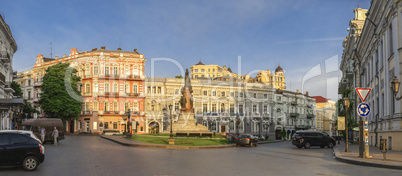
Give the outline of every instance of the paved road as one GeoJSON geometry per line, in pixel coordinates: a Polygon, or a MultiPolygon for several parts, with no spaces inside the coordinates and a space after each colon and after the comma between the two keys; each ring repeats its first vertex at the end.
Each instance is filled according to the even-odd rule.
{"type": "Polygon", "coordinates": [[[61,141],[59,146],[54,146],[50,144],[45,144],[46,152],[46,157],[45,162],[40,165],[36,171],[32,172],[27,172],[18,167],[4,167],[0,168],[0,176],[21,176],[25,175],[34,176],[79,176],[83,175],[104,176],[115,176],[124,175],[147,176],[161,175],[165,176],[218,175],[237,175],[241,176],[246,175],[262,175],[260,176],[273,175],[297,176],[306,175],[317,175],[321,176],[332,175],[336,176],[341,175],[388,175],[402,175],[402,171],[398,170],[375,168],[347,164],[336,161],[332,156],[332,150],[325,148],[298,149],[288,142],[284,142],[260,145],[255,148],[242,147],[238,148],[197,150],[158,149],[125,147],[110,141],[94,136],[66,136],[65,140],[61,141]]]}

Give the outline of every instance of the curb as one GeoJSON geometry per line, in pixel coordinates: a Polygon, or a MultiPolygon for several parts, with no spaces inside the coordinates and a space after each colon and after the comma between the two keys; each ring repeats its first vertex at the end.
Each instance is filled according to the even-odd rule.
{"type": "Polygon", "coordinates": [[[333,152],[334,156],[335,159],[341,162],[358,165],[374,167],[385,168],[391,169],[395,169],[402,170],[402,166],[400,165],[384,164],[369,162],[354,159],[350,159],[346,157],[343,157],[341,153],[340,153],[338,148],[333,148],[333,152]]]}
{"type": "Polygon", "coordinates": [[[284,140],[277,140],[273,141],[260,141],[256,143],[258,144],[266,144],[271,143],[284,142],[284,140]]]}
{"type": "Polygon", "coordinates": [[[139,143],[139,142],[135,144],[133,143],[131,144],[123,142],[109,138],[103,136],[99,136],[102,138],[120,144],[124,146],[134,147],[151,148],[170,149],[214,149],[229,148],[233,148],[237,146],[234,144],[223,145],[215,146],[183,146],[169,145],[165,145],[151,144],[139,143]]]}

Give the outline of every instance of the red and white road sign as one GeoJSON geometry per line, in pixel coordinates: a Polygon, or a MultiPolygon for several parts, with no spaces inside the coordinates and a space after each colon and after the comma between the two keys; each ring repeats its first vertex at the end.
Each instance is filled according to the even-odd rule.
{"type": "Polygon", "coordinates": [[[355,88],[362,101],[365,102],[366,99],[368,95],[371,91],[373,89],[369,88],[355,88]]]}

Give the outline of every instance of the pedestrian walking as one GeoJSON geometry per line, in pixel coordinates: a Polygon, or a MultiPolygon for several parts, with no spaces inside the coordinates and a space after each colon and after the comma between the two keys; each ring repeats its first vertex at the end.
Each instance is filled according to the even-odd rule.
{"type": "Polygon", "coordinates": [[[41,130],[41,142],[43,143],[45,139],[46,131],[44,127],[42,127],[41,130]]]}
{"type": "Polygon", "coordinates": [[[59,131],[57,129],[55,125],[52,135],[52,136],[54,140],[54,145],[57,145],[57,139],[59,135],[59,131]]]}

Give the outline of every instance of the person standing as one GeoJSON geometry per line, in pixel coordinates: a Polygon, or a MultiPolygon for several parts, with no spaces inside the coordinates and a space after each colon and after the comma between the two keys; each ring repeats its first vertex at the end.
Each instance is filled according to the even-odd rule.
{"type": "Polygon", "coordinates": [[[59,133],[55,125],[52,135],[52,136],[54,140],[54,145],[57,145],[57,139],[59,135],[59,133]]]}
{"type": "Polygon", "coordinates": [[[46,131],[44,127],[42,127],[41,130],[41,139],[42,143],[43,143],[45,139],[46,131]]]}

